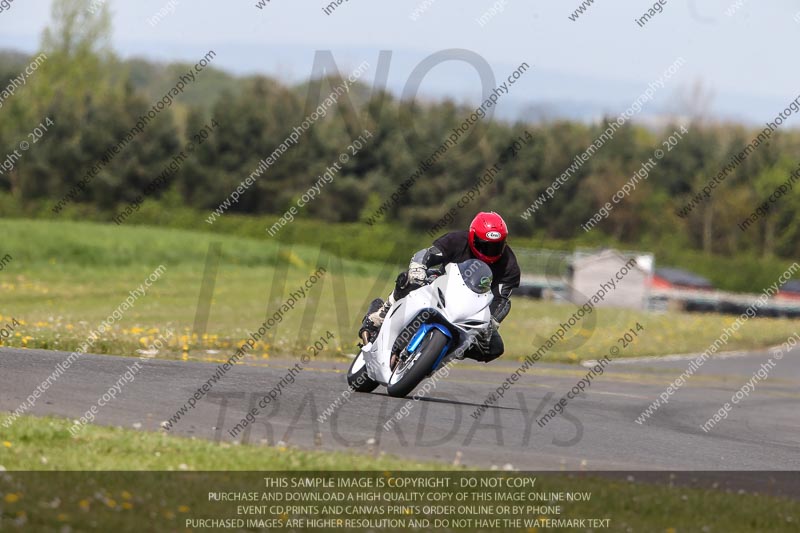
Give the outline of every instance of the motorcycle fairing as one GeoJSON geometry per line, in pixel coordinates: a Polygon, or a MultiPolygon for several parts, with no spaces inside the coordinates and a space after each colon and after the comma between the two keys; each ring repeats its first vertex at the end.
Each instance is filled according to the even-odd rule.
{"type": "MultiPolygon", "coordinates": [[[[452,263],[445,266],[445,274],[439,277],[431,283],[415,290],[393,304],[387,313],[379,334],[375,341],[363,347],[362,352],[366,364],[369,377],[386,386],[392,373],[390,366],[391,351],[395,340],[404,328],[427,309],[432,310],[441,318],[435,322],[443,320],[461,332],[484,328],[488,325],[490,318],[489,306],[493,297],[491,292],[479,294],[471,290],[463,280],[457,264],[452,263]]],[[[462,343],[463,339],[459,337],[458,344],[462,343]]]]}

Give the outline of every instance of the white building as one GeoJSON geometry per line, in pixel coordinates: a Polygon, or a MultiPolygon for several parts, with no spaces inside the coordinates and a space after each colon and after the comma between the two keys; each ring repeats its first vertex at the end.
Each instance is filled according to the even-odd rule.
{"type": "Polygon", "coordinates": [[[598,292],[603,284],[608,290],[602,302],[597,305],[603,307],[621,307],[644,310],[648,308],[649,289],[653,271],[653,256],[649,254],[626,256],[615,250],[608,249],[593,253],[576,253],[570,267],[569,299],[576,304],[582,303],[598,292]],[[635,259],[635,264],[629,265],[631,259],[635,259]]]}

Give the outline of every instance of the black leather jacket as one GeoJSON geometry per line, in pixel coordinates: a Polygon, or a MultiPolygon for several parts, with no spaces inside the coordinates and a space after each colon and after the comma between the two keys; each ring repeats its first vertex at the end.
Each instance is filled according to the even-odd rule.
{"type": "MultiPolygon", "coordinates": [[[[492,289],[494,297],[490,308],[493,318],[500,322],[507,316],[510,310],[510,296],[513,289],[520,285],[520,270],[515,255],[510,247],[506,246],[501,258],[494,263],[489,265],[493,275],[492,289]]],[[[412,258],[412,263],[419,263],[430,269],[444,266],[450,263],[456,263],[475,258],[469,246],[467,230],[447,233],[433,242],[433,246],[418,251],[412,258]]]]}

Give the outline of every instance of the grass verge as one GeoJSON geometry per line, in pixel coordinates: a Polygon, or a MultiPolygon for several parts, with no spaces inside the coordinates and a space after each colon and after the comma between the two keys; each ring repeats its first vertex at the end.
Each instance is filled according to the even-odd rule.
{"type": "MultiPolygon", "coordinates": [[[[22,417],[0,440],[0,463],[7,472],[0,474],[0,530],[33,527],[36,531],[97,530],[133,531],[146,521],[151,531],[173,531],[184,526],[186,518],[235,516],[236,504],[221,505],[210,501],[209,491],[253,491],[284,492],[280,489],[264,489],[263,471],[284,471],[361,471],[387,477],[399,471],[429,472],[440,469],[440,475],[454,475],[455,468],[382,456],[376,457],[267,447],[218,445],[211,442],[125,429],[89,426],[77,437],[70,437],[66,419],[22,417]],[[172,470],[176,472],[123,472],[129,470],[172,470]],[[69,472],[89,469],[108,473],[69,472]]],[[[594,477],[589,473],[536,473],[538,492],[587,492],[591,498],[578,504],[562,504],[561,514],[534,513],[525,518],[566,517],[611,518],[609,531],[795,531],[800,517],[799,502],[757,494],[730,493],[716,490],[659,485],[594,477]]],[[[287,519],[299,513],[260,513],[266,517],[287,519]]],[[[333,511],[320,510],[319,515],[343,517],[333,511]]],[[[585,531],[587,528],[564,528],[565,531],[585,531]]]]}
{"type": "MultiPolygon", "coordinates": [[[[0,274],[3,301],[0,310],[0,328],[17,321],[1,345],[71,351],[77,349],[159,265],[166,267],[163,276],[94,343],[89,352],[132,356],[173,330],[157,357],[211,361],[225,361],[263,321],[274,314],[322,265],[327,272],[255,346],[251,357],[266,358],[275,355],[297,355],[330,331],[336,338],[322,348],[322,356],[337,357],[356,352],[356,333],[364,309],[372,298],[388,294],[400,265],[341,260],[325,251],[306,246],[288,246],[246,238],[140,226],[121,227],[92,223],[19,220],[0,220],[0,233],[6,235],[0,254],[13,257],[0,274]],[[215,276],[205,276],[210,247],[217,242],[221,250],[215,276]],[[213,291],[203,292],[202,287],[213,281],[213,291]]],[[[674,313],[657,314],[604,308],[593,313],[572,328],[567,339],[556,344],[542,360],[571,362],[600,357],[631,327],[640,322],[645,331],[621,357],[704,351],[736,317],[674,313]]],[[[533,352],[573,314],[575,306],[520,298],[514,299],[512,312],[501,328],[508,358],[519,359],[533,352]]],[[[796,320],[759,318],[748,321],[730,340],[723,350],[759,348],[779,344],[796,331],[796,320]]]]}
{"type": "Polygon", "coordinates": [[[204,471],[341,470],[350,471],[394,469],[440,470],[447,467],[439,464],[404,460],[383,455],[375,457],[337,452],[300,450],[283,446],[277,447],[217,443],[201,439],[179,437],[158,433],[113,427],[89,425],[74,438],[69,432],[70,421],[63,418],[23,416],[9,429],[3,429],[0,444],[0,465],[7,470],[24,470],[85,471],[89,470],[204,471]]]}

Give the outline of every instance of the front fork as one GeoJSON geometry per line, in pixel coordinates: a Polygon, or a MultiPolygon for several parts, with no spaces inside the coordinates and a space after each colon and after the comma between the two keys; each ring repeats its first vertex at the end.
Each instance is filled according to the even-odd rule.
{"type": "Polygon", "coordinates": [[[433,373],[438,367],[442,360],[449,349],[453,339],[452,334],[445,326],[437,323],[423,323],[416,332],[408,344],[405,350],[401,351],[402,357],[407,357],[414,353],[426,335],[433,329],[437,329],[445,335],[448,339],[448,341],[443,348],[431,370],[433,373]]]}
{"type": "Polygon", "coordinates": [[[366,345],[370,343],[369,336],[370,336],[368,331],[364,329],[362,329],[361,333],[361,337],[360,337],[363,344],[364,345],[366,345]]]}

